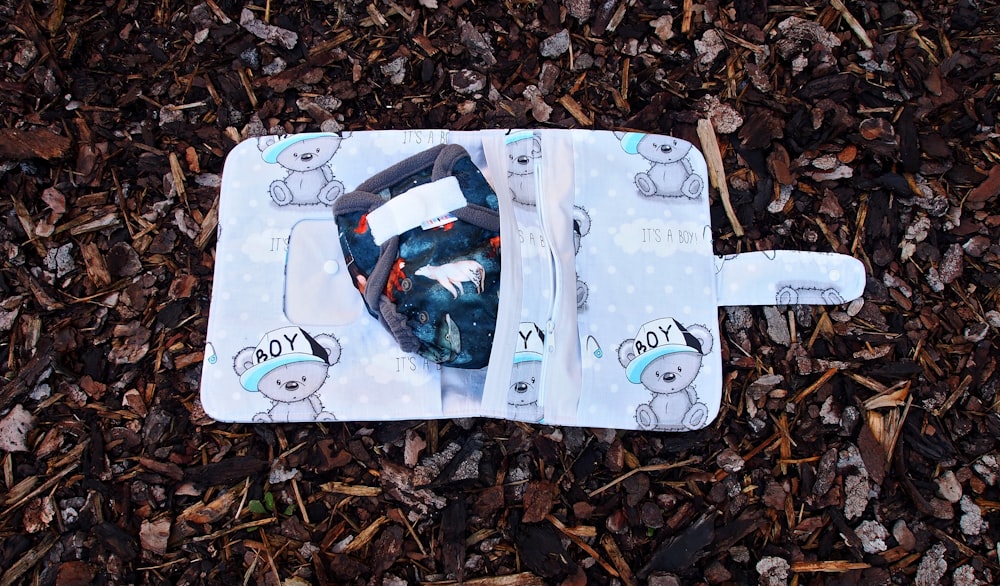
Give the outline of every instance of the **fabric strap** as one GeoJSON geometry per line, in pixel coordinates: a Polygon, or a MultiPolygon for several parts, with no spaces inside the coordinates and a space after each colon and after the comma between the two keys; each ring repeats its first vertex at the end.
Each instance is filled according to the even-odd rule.
{"type": "Polygon", "coordinates": [[[425,222],[433,220],[465,206],[467,202],[458,182],[453,175],[431,182],[415,186],[406,192],[393,198],[368,214],[368,225],[376,245],[380,246],[391,237],[400,235],[411,229],[416,228],[425,222]]]}
{"type": "Polygon", "coordinates": [[[866,272],[862,262],[852,257],[841,254],[800,251],[777,250],[744,253],[715,257],[716,278],[719,306],[765,305],[838,305],[857,298],[863,294],[866,283],[866,272]]]}

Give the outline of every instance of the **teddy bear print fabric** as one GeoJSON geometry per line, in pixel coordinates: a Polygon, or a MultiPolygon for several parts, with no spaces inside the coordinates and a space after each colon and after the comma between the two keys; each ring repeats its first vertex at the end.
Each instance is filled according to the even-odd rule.
{"type": "Polygon", "coordinates": [[[335,419],[333,414],[325,411],[318,394],[326,381],[330,367],[338,363],[341,351],[340,343],[334,336],[327,334],[311,335],[300,327],[288,326],[265,334],[257,345],[240,350],[234,359],[234,369],[244,389],[252,393],[259,392],[273,403],[271,408],[254,416],[254,422],[287,422],[301,420],[331,421],[335,419]]]}
{"type": "Polygon", "coordinates": [[[544,129],[531,131],[387,131],[259,137],[240,143],[227,157],[220,196],[216,269],[202,374],[202,405],[217,420],[266,423],[387,420],[487,416],[550,424],[684,432],[709,426],[720,408],[722,383],[718,304],[842,304],[860,295],[866,283],[862,264],[844,255],[776,251],[715,257],[712,250],[706,163],[696,148],[680,138],[647,134],[544,129]]]}
{"type": "Polygon", "coordinates": [[[345,191],[343,183],[335,179],[330,163],[348,132],[345,136],[331,135],[312,135],[266,136],[258,139],[258,147],[265,162],[279,165],[287,171],[286,177],[271,181],[269,192],[272,199],[277,205],[332,205],[335,199],[345,191]]]}
{"type": "MultiPolygon", "coordinates": [[[[219,421],[290,422],[442,417],[442,366],[419,355],[401,350],[395,339],[368,314],[344,261],[331,208],[344,195],[384,169],[447,141],[448,132],[375,131],[355,134],[309,134],[252,138],[238,145],[228,154],[222,178],[216,250],[217,260],[202,376],[202,401],[207,413],[219,421]]],[[[476,401],[476,386],[461,384],[455,388],[471,387],[465,413],[476,401]]],[[[475,287],[463,282],[466,292],[475,287]]]]}
{"type": "Polygon", "coordinates": [[[708,220],[707,167],[697,150],[679,138],[633,133],[591,133],[574,137],[574,205],[589,210],[590,235],[583,239],[576,261],[577,273],[588,275],[588,310],[578,314],[580,346],[609,348],[609,352],[583,352],[582,386],[577,419],[582,423],[665,431],[681,431],[701,428],[711,421],[719,409],[721,380],[715,283],[711,269],[713,259],[708,220]],[[606,161],[601,170],[589,161],[606,161]]]}

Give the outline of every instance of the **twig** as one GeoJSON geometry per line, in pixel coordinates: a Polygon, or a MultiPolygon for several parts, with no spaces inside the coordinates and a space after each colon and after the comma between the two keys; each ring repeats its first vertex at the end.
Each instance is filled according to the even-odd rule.
{"type": "Polygon", "coordinates": [[[20,223],[22,228],[29,237],[29,242],[35,247],[36,251],[40,256],[44,257],[47,252],[44,246],[37,238],[35,232],[35,227],[32,221],[31,216],[27,209],[21,200],[11,195],[11,199],[14,205],[15,213],[20,223]]]}
{"type": "Polygon", "coordinates": [[[241,68],[238,72],[241,82],[244,88],[253,109],[257,109],[259,106],[258,100],[251,86],[249,77],[245,68],[241,68]]]}
{"type": "MultiPolygon", "coordinates": [[[[781,439],[779,432],[776,432],[766,440],[742,456],[741,457],[745,463],[781,439]]],[[[727,477],[729,473],[723,469],[719,469],[715,475],[714,481],[718,482],[727,477]]]]}
{"type": "Polygon", "coordinates": [[[32,498],[47,491],[54,486],[63,478],[76,469],[80,464],[80,458],[83,452],[91,442],[88,437],[71,450],[57,465],[53,465],[53,468],[57,468],[65,462],[67,467],[30,492],[24,495],[15,502],[9,505],[0,516],[7,519],[11,513],[32,498]]]}
{"type": "Polygon", "coordinates": [[[975,558],[985,565],[995,570],[1000,567],[997,563],[979,553],[961,541],[944,531],[936,527],[930,526],[930,531],[940,539],[949,542],[961,552],[964,556],[975,558]]]}
{"type": "Polygon", "coordinates": [[[623,61],[621,77],[621,87],[620,94],[623,101],[628,100],[629,90],[630,62],[630,57],[625,57],[623,61]]]}
{"type": "Polygon", "coordinates": [[[804,398],[819,388],[837,373],[839,369],[830,367],[817,381],[796,394],[792,401],[795,403],[799,403],[804,398]]]}
{"type": "Polygon", "coordinates": [[[561,96],[558,101],[577,122],[584,126],[593,126],[593,118],[586,113],[578,102],[573,97],[568,94],[561,96]]]}
{"type": "Polygon", "coordinates": [[[934,414],[939,417],[943,416],[965,392],[971,384],[972,380],[972,375],[966,375],[961,382],[952,392],[943,404],[939,408],[934,411],[934,414]]]}
{"type": "Polygon", "coordinates": [[[254,557],[251,563],[244,574],[243,582],[243,586],[247,586],[252,575],[260,558],[260,552],[253,548],[254,557]]]}
{"type": "Polygon", "coordinates": [[[627,0],[620,3],[615,12],[610,19],[605,30],[607,32],[614,32],[618,25],[623,21],[626,12],[628,8],[635,4],[635,0],[627,0]]]}
{"type": "Polygon", "coordinates": [[[889,439],[889,444],[887,447],[887,461],[891,462],[896,448],[898,444],[898,440],[902,430],[913,400],[913,396],[909,396],[902,413],[898,420],[895,424],[889,439]]]}
{"type": "Polygon", "coordinates": [[[262,526],[274,523],[276,519],[272,517],[267,518],[245,523],[209,534],[191,538],[191,541],[197,542],[206,541],[210,541],[222,536],[244,530],[262,526]]]}
{"type": "Polygon", "coordinates": [[[423,555],[427,555],[427,552],[418,535],[415,531],[412,525],[403,513],[403,512],[398,509],[394,509],[394,513],[393,516],[398,518],[398,520],[402,522],[417,545],[423,555]]]}
{"type": "Polygon", "coordinates": [[[578,537],[572,533],[568,531],[567,527],[553,515],[549,514],[545,518],[565,535],[574,543],[592,557],[612,576],[617,578],[621,577],[617,570],[605,561],[596,550],[578,537]]]}
{"type": "Polygon", "coordinates": [[[833,573],[837,573],[870,568],[870,564],[862,562],[852,562],[837,560],[831,560],[829,561],[819,561],[813,562],[807,561],[797,562],[793,562],[790,569],[796,573],[809,573],[814,572],[833,573]]]}
{"type": "Polygon", "coordinates": [[[305,505],[301,496],[298,484],[296,479],[292,479],[292,486],[295,498],[298,506],[300,510],[302,516],[303,522],[307,525],[311,524],[305,505]]]}
{"type": "Polygon", "coordinates": [[[695,457],[680,462],[665,464],[656,464],[639,467],[632,470],[627,473],[622,475],[603,486],[588,493],[588,497],[592,497],[603,492],[608,489],[622,482],[635,474],[642,472],[650,472],[663,471],[678,468],[700,462],[700,458],[695,457]]]}
{"type": "Polygon", "coordinates": [[[873,49],[873,45],[866,32],[859,22],[848,10],[841,0],[830,0],[831,6],[837,10],[848,25],[859,39],[866,49],[873,49]]]}
{"type": "Polygon", "coordinates": [[[694,11],[693,2],[692,0],[683,0],[682,9],[681,33],[686,35],[691,31],[692,21],[694,11]]]}
{"type": "Polygon", "coordinates": [[[247,501],[248,495],[248,491],[250,483],[250,479],[251,478],[247,477],[243,489],[241,499],[234,517],[236,519],[238,519],[247,501]]]}
{"type": "Polygon", "coordinates": [[[697,133],[701,141],[708,168],[709,175],[720,193],[726,214],[737,237],[742,237],[744,233],[743,227],[736,216],[731,202],[720,149],[712,122],[707,119],[700,119],[697,124],[697,133]]]}
{"type": "Polygon", "coordinates": [[[275,580],[279,583],[281,582],[280,574],[278,571],[277,566],[271,553],[265,530],[258,530],[261,537],[265,553],[270,567],[275,576],[275,580]]]}
{"type": "Polygon", "coordinates": [[[214,0],[206,0],[206,3],[215,16],[220,22],[222,24],[228,24],[232,22],[232,21],[226,14],[218,5],[214,0]]]}
{"type": "Polygon", "coordinates": [[[438,586],[453,586],[461,584],[463,586],[544,586],[545,582],[543,579],[528,572],[522,572],[517,574],[512,574],[501,576],[471,579],[460,582],[456,581],[436,582],[420,582],[423,584],[438,586]]]}
{"type": "Polygon", "coordinates": [[[183,563],[186,564],[193,564],[202,560],[199,556],[192,559],[186,557],[182,557],[160,564],[153,566],[142,566],[135,569],[139,571],[150,571],[162,569],[183,563]]]}

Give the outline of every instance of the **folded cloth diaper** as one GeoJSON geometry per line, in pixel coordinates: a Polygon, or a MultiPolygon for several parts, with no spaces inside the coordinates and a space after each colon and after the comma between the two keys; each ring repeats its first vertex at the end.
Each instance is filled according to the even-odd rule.
{"type": "Polygon", "coordinates": [[[335,201],[333,209],[348,270],[370,313],[379,319],[405,352],[413,352],[437,364],[467,368],[482,368],[488,363],[497,316],[500,267],[499,217],[497,195],[460,145],[439,145],[403,161],[374,176],[335,201]]]}

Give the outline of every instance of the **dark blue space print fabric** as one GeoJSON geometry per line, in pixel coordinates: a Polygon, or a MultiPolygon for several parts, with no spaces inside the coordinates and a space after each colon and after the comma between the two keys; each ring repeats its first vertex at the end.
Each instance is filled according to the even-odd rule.
{"type": "Polygon", "coordinates": [[[500,274],[499,212],[496,194],[460,145],[442,145],[419,154],[380,173],[337,200],[333,208],[348,269],[370,312],[390,331],[404,351],[413,352],[437,364],[465,368],[482,368],[488,363],[496,323],[500,274]],[[374,241],[367,217],[379,207],[419,186],[438,181],[449,176],[456,178],[467,205],[444,218],[441,225],[413,228],[389,239],[380,246],[374,241]]]}

